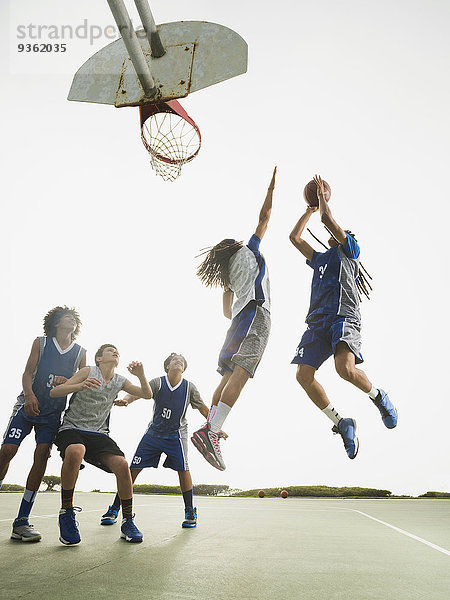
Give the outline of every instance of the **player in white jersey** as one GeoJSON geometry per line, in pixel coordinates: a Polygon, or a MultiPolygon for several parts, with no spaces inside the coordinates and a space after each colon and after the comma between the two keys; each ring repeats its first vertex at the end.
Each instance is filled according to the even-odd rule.
{"type": "Polygon", "coordinates": [[[132,503],[132,483],[129,469],[123,453],[117,445],[109,436],[109,418],[111,409],[119,391],[123,390],[128,393],[146,398],[151,398],[151,391],[146,378],[142,363],[133,361],[128,367],[129,372],[138,377],[141,386],[134,385],[124,377],[115,373],[119,360],[119,353],[113,344],[103,344],[95,354],[95,366],[84,368],[62,385],[56,386],[49,394],[54,398],[73,393],[55,442],[63,458],[61,473],[61,486],[62,506],[59,514],[60,540],[64,545],[73,545],[81,542],[74,511],[78,508],[73,506],[73,495],[82,459],[104,470],[115,474],[122,505],[123,518],[120,535],[128,542],[142,542],[143,536],[133,522],[132,503]]]}
{"type": "Polygon", "coordinates": [[[238,398],[248,379],[252,378],[265,350],[270,330],[270,290],[268,273],[264,258],[258,248],[267,229],[271,214],[273,192],[275,184],[276,166],[259,216],[258,224],[247,245],[232,239],[225,239],[208,251],[205,259],[198,269],[197,275],[206,286],[219,286],[223,288],[223,314],[232,321],[219,357],[218,372],[222,375],[222,379],[214,393],[207,423],[192,435],[192,442],[210,464],[219,470],[225,469],[220,447],[220,432],[225,420],[238,398]]]}
{"type": "Polygon", "coordinates": [[[40,541],[41,535],[29,522],[28,518],[44,475],[52,444],[61,422],[61,415],[66,405],[66,396],[54,400],[50,398],[49,393],[53,385],[63,382],[86,364],[86,350],[74,342],[79,332],[81,324],[80,317],[75,309],[64,306],[57,306],[49,311],[44,318],[44,336],[35,339],[22,378],[23,391],[18,397],[0,449],[0,488],[11,461],[16,454],[22,441],[34,429],[36,444],[32,466],[27,478],[26,486],[17,517],[13,524],[11,539],[28,542],[40,541]]]}
{"type": "MultiPolygon", "coordinates": [[[[185,506],[185,518],[182,524],[182,528],[191,528],[197,525],[197,511],[193,503],[193,485],[188,463],[188,437],[186,412],[189,405],[198,410],[206,419],[208,415],[208,409],[203,402],[195,385],[182,376],[187,367],[186,359],[181,354],[173,353],[164,360],[165,376],[154,378],[149,383],[154,401],[152,418],[146,431],[139,443],[130,465],[132,481],[134,482],[142,469],[150,467],[158,468],[162,452],[167,456],[162,466],[177,471],[181,490],[185,506]]],[[[113,502],[101,519],[101,525],[113,525],[116,521],[121,502],[118,493],[113,502]]],[[[128,395],[114,402],[119,406],[127,406],[139,398],[136,396],[128,395]]]]}

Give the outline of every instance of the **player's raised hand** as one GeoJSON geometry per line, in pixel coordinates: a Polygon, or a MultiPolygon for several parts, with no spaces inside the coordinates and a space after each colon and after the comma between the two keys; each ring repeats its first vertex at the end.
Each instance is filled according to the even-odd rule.
{"type": "Polygon", "coordinates": [[[125,398],[119,398],[121,399],[117,399],[112,403],[116,406],[128,406],[129,403],[128,402],[125,398]]]}
{"type": "Polygon", "coordinates": [[[25,396],[24,410],[27,415],[32,416],[38,416],[40,413],[38,400],[34,394],[30,394],[25,396]]]}
{"type": "Polygon", "coordinates": [[[79,391],[84,390],[93,390],[97,389],[101,387],[102,383],[98,378],[90,377],[82,381],[79,385],[79,391]]]}
{"type": "Polygon", "coordinates": [[[129,372],[134,375],[138,377],[144,375],[144,370],[142,362],[136,361],[132,361],[127,367],[129,372]]]}
{"type": "Polygon", "coordinates": [[[320,201],[321,196],[324,201],[325,199],[325,193],[324,184],[322,179],[320,175],[316,174],[315,174],[313,178],[317,186],[317,196],[320,201]]]}
{"type": "Polygon", "coordinates": [[[273,173],[269,186],[269,190],[273,190],[275,186],[275,182],[277,169],[277,165],[276,167],[275,165],[273,173]]]}
{"type": "Polygon", "coordinates": [[[220,430],[218,435],[220,439],[221,438],[225,440],[229,437],[227,433],[222,430],[220,430]]]}

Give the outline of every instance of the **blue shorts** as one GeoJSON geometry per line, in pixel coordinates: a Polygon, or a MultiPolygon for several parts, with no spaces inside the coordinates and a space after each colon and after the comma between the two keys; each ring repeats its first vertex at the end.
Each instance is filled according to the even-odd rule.
{"type": "Polygon", "coordinates": [[[57,413],[52,418],[46,417],[47,422],[40,423],[38,420],[29,420],[22,406],[11,418],[4,436],[3,444],[11,444],[19,446],[23,440],[31,431],[34,426],[36,444],[52,444],[54,440],[61,423],[61,414],[57,413]]]}
{"type": "Polygon", "coordinates": [[[333,315],[319,315],[309,322],[308,327],[301,339],[291,364],[302,364],[310,366],[317,369],[331,356],[335,353],[336,347],[339,342],[345,342],[355,356],[355,363],[359,364],[363,362],[363,358],[360,351],[361,345],[360,322],[352,318],[333,315]]]}
{"type": "Polygon", "coordinates": [[[180,436],[172,438],[167,438],[159,437],[147,431],[142,438],[130,464],[130,469],[140,469],[150,467],[158,468],[160,458],[162,453],[166,454],[166,458],[163,464],[164,467],[172,469],[178,472],[189,470],[187,459],[187,439],[180,436]]]}

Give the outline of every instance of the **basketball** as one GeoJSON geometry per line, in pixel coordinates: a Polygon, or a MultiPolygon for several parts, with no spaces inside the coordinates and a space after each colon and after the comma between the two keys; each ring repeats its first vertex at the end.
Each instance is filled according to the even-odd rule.
{"type": "Polygon", "coordinates": [[[260,490],[258,493],[258,495],[261,499],[262,498],[265,496],[265,492],[264,490],[260,490]]]}
{"type": "Polygon", "coordinates": [[[284,499],[288,497],[288,492],[286,490],[282,490],[280,495],[282,495],[280,496],[284,499]]]}
{"type": "MultiPolygon", "coordinates": [[[[318,206],[319,204],[317,196],[317,186],[314,180],[310,180],[305,187],[303,193],[304,198],[306,202],[309,206],[314,207],[318,206]]],[[[323,181],[325,193],[325,198],[328,203],[331,196],[331,189],[329,185],[326,181],[323,181]]]]}

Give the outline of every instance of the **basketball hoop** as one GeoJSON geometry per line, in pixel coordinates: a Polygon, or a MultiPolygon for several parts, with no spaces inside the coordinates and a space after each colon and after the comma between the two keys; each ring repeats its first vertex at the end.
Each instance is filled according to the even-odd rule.
{"type": "Polygon", "coordinates": [[[180,175],[183,165],[195,158],[201,148],[201,135],[198,127],[185,111],[179,102],[175,100],[140,106],[141,132],[141,139],[150,156],[151,165],[155,172],[165,180],[173,181],[180,175]]]}

